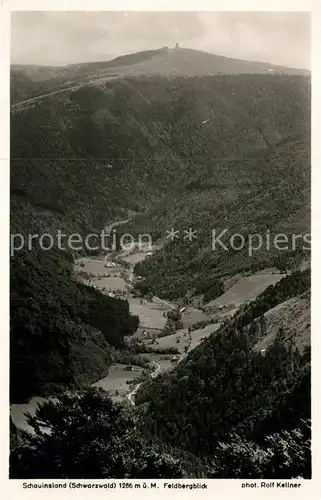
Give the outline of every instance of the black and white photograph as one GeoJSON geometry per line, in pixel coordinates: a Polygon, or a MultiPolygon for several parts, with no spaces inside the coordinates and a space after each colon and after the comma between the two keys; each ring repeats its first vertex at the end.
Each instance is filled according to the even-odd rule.
{"type": "Polygon", "coordinates": [[[241,479],[242,488],[291,492],[312,476],[311,441],[311,53],[311,14],[303,11],[197,11],[191,11],[11,11],[10,30],[10,410],[9,478],[23,480],[30,493],[33,488],[82,489],[82,480],[101,481],[103,490],[143,488],[143,481],[162,479],[163,494],[174,488],[190,488],[198,495],[211,479],[241,479]]]}

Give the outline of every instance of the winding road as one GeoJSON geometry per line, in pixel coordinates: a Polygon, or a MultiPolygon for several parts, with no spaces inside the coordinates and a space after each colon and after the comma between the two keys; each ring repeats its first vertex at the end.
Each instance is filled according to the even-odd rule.
{"type": "Polygon", "coordinates": [[[175,309],[178,307],[162,299],[157,296],[156,296],[153,298],[157,300],[155,301],[158,301],[171,308],[171,309],[175,309]]]}
{"type": "Polygon", "coordinates": [[[24,110],[25,108],[34,103],[40,103],[42,100],[57,94],[66,93],[76,91],[80,88],[87,85],[96,84],[102,81],[109,81],[118,78],[117,76],[107,76],[103,77],[98,77],[94,79],[84,80],[86,81],[80,81],[72,85],[61,88],[57,90],[27,98],[25,100],[11,104],[10,108],[12,113],[17,113],[24,110]]]}
{"type": "MultiPolygon", "coordinates": [[[[126,397],[133,406],[135,406],[135,402],[134,397],[137,392],[139,388],[144,382],[140,382],[140,383],[136,385],[134,389],[128,394],[127,393],[126,397]]],[[[161,369],[161,367],[158,362],[153,361],[151,362],[155,365],[157,365],[157,367],[155,371],[151,373],[150,377],[153,378],[154,378],[160,373],[161,369]]]]}

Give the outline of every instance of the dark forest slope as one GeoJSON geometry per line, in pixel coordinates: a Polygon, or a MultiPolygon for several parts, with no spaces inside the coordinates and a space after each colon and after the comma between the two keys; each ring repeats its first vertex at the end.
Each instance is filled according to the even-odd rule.
{"type": "Polygon", "coordinates": [[[267,435],[292,430],[301,426],[303,420],[310,419],[310,366],[309,345],[299,352],[294,337],[290,337],[283,329],[282,317],[279,318],[279,327],[273,341],[264,351],[253,349],[257,342],[264,337],[264,314],[276,305],[309,289],[310,285],[309,271],[294,273],[280,281],[276,286],[270,287],[251,304],[244,307],[233,320],[229,321],[196,348],[170,373],[159,377],[141,387],[136,397],[136,404],[140,404],[144,426],[152,436],[174,446],[178,446],[197,454],[199,450],[208,455],[216,454],[222,443],[234,440],[236,435],[243,440],[248,440],[264,447],[267,435]]]}
{"type": "Polygon", "coordinates": [[[74,282],[72,278],[72,260],[69,254],[56,251],[44,251],[35,248],[31,251],[21,251],[11,259],[10,332],[11,337],[10,362],[11,382],[10,386],[11,402],[21,402],[35,395],[51,395],[66,388],[77,388],[94,382],[101,377],[106,375],[112,360],[112,348],[121,348],[124,336],[133,333],[138,325],[138,318],[130,315],[128,302],[110,298],[93,289],[74,282]]]}
{"type": "MultiPolygon", "coordinates": [[[[169,78],[145,75],[156,72],[173,75],[170,59],[180,75],[184,74],[185,52],[164,52],[131,56],[116,63],[126,72],[115,72],[116,79],[106,82],[116,67],[80,66],[38,76],[38,84],[14,76],[12,98],[18,100],[65,85],[67,89],[12,109],[11,126],[11,232],[29,233],[52,232],[60,228],[66,233],[99,230],[114,219],[133,217],[123,232],[150,232],[154,238],[164,237],[169,228],[197,230],[197,240],[192,244],[178,239],[135,270],[142,276],[141,289],[172,298],[204,294],[210,300],[220,293],[222,276],[276,264],[286,268],[305,255],[301,245],[296,252],[258,251],[250,258],[247,249],[212,252],[211,229],[248,234],[261,232],[304,233],[310,230],[310,78],[296,75],[244,74],[169,78]],[[88,77],[95,81],[82,86],[81,82],[88,77]]],[[[140,470],[144,477],[278,477],[310,477],[310,373],[308,348],[297,349],[292,336],[275,317],[275,307],[309,291],[309,271],[293,273],[253,301],[184,359],[174,371],[143,385],[137,396],[139,412],[125,418],[125,433],[114,437],[113,415],[122,420],[122,410],[95,392],[64,398],[41,411],[54,431],[48,437],[39,433],[13,454],[11,476],[16,477],[85,477],[90,473],[99,477],[132,477],[140,470]],[[258,347],[268,311],[273,311],[273,334],[264,353],[258,347]],[[147,443],[153,440],[153,453],[145,454],[147,443]],[[145,434],[144,441],[131,439],[138,433],[145,434]],[[74,438],[81,435],[81,454],[74,438]],[[79,457],[76,463],[67,457],[79,457]]],[[[127,302],[111,299],[72,281],[70,255],[33,249],[16,252],[11,261],[11,399],[16,402],[35,394],[50,394],[65,387],[77,388],[102,376],[111,360],[112,350],[121,347],[124,335],[134,332],[138,320],[130,315],[127,302]]],[[[215,56],[196,54],[205,69],[208,57],[217,62],[215,56]]]]}
{"type": "Polygon", "coordinates": [[[230,233],[282,232],[287,234],[309,232],[310,162],[310,80],[301,76],[225,75],[212,77],[167,79],[159,77],[121,80],[83,87],[65,94],[55,94],[12,116],[11,125],[11,156],[12,227],[16,230],[54,227],[69,230],[101,229],[107,222],[118,217],[126,218],[136,212],[137,216],[124,231],[137,232],[151,232],[155,238],[164,234],[172,225],[182,229],[195,228],[198,237],[197,246],[181,241],[166,247],[163,254],[150,261],[137,271],[146,278],[146,286],[158,293],[171,298],[183,296],[194,288],[199,289],[206,276],[208,282],[226,273],[274,264],[276,253],[259,251],[250,260],[245,252],[211,252],[211,229],[229,228],[230,233]]]}

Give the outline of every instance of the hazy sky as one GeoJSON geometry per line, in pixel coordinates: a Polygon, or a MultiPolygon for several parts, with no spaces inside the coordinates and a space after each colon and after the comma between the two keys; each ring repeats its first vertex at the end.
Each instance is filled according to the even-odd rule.
{"type": "Polygon", "coordinates": [[[129,12],[12,12],[11,35],[11,58],[13,63],[60,65],[81,62],[107,60],[122,54],[147,49],[157,48],[165,45],[172,46],[177,42],[183,47],[195,48],[226,56],[261,61],[297,67],[310,68],[310,18],[308,13],[270,12],[214,12],[129,12]]]}

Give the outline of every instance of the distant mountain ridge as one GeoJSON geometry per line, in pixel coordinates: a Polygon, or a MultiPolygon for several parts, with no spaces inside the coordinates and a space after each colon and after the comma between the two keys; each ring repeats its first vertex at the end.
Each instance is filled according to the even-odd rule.
{"type": "Polygon", "coordinates": [[[39,94],[62,87],[86,83],[91,83],[96,80],[113,78],[136,77],[155,75],[168,77],[179,76],[192,77],[208,75],[229,74],[253,74],[278,73],[295,75],[310,76],[310,70],[294,68],[261,62],[240,60],[192,49],[179,48],[175,49],[163,48],[162,49],[148,50],[126,55],[119,56],[109,61],[92,62],[62,66],[12,65],[11,70],[12,102],[14,103],[39,94]]]}

